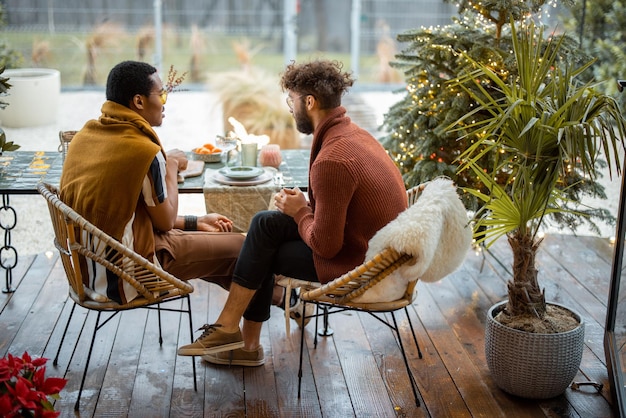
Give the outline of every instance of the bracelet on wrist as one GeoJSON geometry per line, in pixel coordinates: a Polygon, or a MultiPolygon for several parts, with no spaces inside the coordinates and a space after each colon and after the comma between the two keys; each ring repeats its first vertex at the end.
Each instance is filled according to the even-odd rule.
{"type": "Polygon", "coordinates": [[[189,231],[196,231],[197,229],[197,223],[198,217],[193,215],[185,215],[184,218],[184,230],[189,231]]]}

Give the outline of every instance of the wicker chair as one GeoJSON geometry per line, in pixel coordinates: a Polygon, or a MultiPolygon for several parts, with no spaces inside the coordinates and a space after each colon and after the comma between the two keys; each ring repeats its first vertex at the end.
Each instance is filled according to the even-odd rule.
{"type": "Polygon", "coordinates": [[[62,154],[63,160],[64,160],[70,143],[77,131],[73,130],[65,131],[61,130],[60,132],[59,130],[59,139],[60,143],[58,149],[62,154]]]}
{"type": "MultiPolygon", "coordinates": [[[[162,344],[161,321],[160,310],[188,313],[190,334],[193,342],[193,330],[189,295],[195,290],[192,285],[178,279],[147,260],[94,226],[59,199],[58,190],[49,184],[40,183],[37,190],[47,201],[55,234],[55,245],[59,252],[69,285],[69,296],[74,302],[57,351],[53,364],[57,364],[60,351],[71,321],[76,305],[97,312],[97,317],[74,410],[79,411],[79,405],[92,351],[98,330],[117,314],[123,311],[138,308],[154,309],[158,311],[159,335],[159,343],[162,344]],[[80,266],[87,259],[100,264],[131,285],[140,294],[130,302],[123,304],[108,300],[104,301],[96,301],[89,297],[83,284],[83,276],[80,266]],[[173,301],[186,298],[186,308],[161,308],[160,303],[173,301]],[[100,320],[103,313],[111,314],[100,320]]],[[[197,390],[195,362],[192,357],[194,389],[197,390]]]]}
{"type": "MultiPolygon", "coordinates": [[[[344,275],[324,285],[317,282],[311,282],[283,276],[277,276],[276,283],[286,288],[286,294],[290,294],[292,288],[300,288],[300,299],[305,304],[312,303],[317,306],[315,317],[315,329],[318,329],[318,318],[323,316],[323,329],[319,330],[319,335],[328,336],[333,334],[328,325],[328,318],[330,314],[351,310],[355,310],[365,312],[375,317],[390,328],[395,334],[406,368],[411,384],[416,404],[420,405],[417,389],[417,385],[411,372],[395,314],[397,310],[404,309],[408,320],[419,358],[423,358],[407,308],[414,301],[416,280],[410,282],[402,298],[391,302],[371,303],[360,303],[354,300],[383,279],[403,265],[414,260],[410,255],[400,253],[391,248],[387,248],[382,251],[344,275]],[[383,317],[383,313],[390,313],[391,321],[383,317]]],[[[406,191],[409,206],[416,202],[423,188],[422,184],[406,191]]],[[[304,332],[301,332],[299,371],[298,395],[300,398],[301,388],[304,332]]],[[[306,317],[301,317],[301,327],[303,331],[306,317]]],[[[314,347],[316,347],[318,333],[314,335],[314,347]]],[[[286,312],[287,321],[290,315],[286,312]]],[[[286,326],[289,333],[288,322],[286,326]]]]}

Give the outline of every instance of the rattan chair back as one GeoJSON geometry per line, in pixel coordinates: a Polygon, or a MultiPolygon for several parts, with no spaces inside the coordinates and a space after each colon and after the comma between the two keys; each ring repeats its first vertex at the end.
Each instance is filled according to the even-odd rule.
{"type": "Polygon", "coordinates": [[[60,143],[58,149],[62,154],[63,161],[65,159],[69,146],[69,145],[77,131],[73,130],[64,131],[62,130],[60,131],[59,132],[59,139],[60,143]]]}
{"type": "Polygon", "coordinates": [[[59,251],[70,288],[70,295],[75,302],[90,309],[115,310],[132,309],[148,304],[153,304],[192,293],[194,289],[192,285],[173,276],[96,227],[59,199],[57,189],[52,185],[41,183],[38,187],[40,193],[47,200],[55,235],[55,246],[59,251]],[[126,282],[132,285],[141,296],[125,304],[120,304],[112,301],[100,302],[89,299],[85,292],[81,264],[85,263],[86,258],[102,265],[126,282]]]}
{"type": "MultiPolygon", "coordinates": [[[[98,312],[94,327],[89,352],[85,364],[83,374],[74,409],[78,412],[81,397],[97,332],[105,324],[114,316],[123,311],[138,308],[154,309],[158,312],[159,344],[163,341],[161,325],[161,310],[184,313],[188,315],[190,337],[193,342],[193,329],[189,295],[195,290],[190,283],[181,280],[170,274],[113,238],[89,222],[60,199],[58,189],[50,184],[39,183],[38,192],[46,199],[55,235],[54,243],[59,252],[69,286],[69,296],[74,302],[53,363],[56,366],[76,305],[98,312]],[[84,285],[82,264],[94,262],[100,264],[137,290],[138,296],[129,302],[122,304],[107,299],[90,297],[84,285]],[[186,299],[186,307],[174,308],[161,308],[159,304],[180,299],[186,299]],[[101,320],[101,313],[109,313],[108,318],[101,320]]],[[[194,389],[197,390],[195,361],[192,357],[194,389]]]]}

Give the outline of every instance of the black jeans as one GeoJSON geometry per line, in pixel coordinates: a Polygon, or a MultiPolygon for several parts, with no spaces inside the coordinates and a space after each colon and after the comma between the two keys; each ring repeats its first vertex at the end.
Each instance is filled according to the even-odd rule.
{"type": "Polygon", "coordinates": [[[278,211],[261,211],[253,217],[233,273],[233,282],[246,288],[257,290],[244,314],[245,319],[257,322],[262,322],[269,319],[274,285],[274,275],[278,274],[309,281],[318,281],[313,261],[312,251],[300,238],[296,224],[293,218],[278,211]]]}

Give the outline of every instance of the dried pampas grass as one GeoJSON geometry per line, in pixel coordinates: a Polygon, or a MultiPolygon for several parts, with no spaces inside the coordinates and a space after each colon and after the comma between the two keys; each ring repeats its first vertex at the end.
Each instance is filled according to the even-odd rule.
{"type": "Polygon", "coordinates": [[[285,103],[283,95],[279,87],[279,81],[276,77],[256,68],[213,74],[209,76],[209,88],[217,94],[222,105],[225,134],[230,125],[227,121],[231,116],[243,124],[248,133],[259,135],[268,135],[271,143],[277,144],[283,149],[300,148],[300,135],[296,129],[294,120],[285,103]]]}
{"type": "Polygon", "coordinates": [[[33,45],[31,57],[34,67],[44,67],[48,61],[50,57],[50,43],[44,40],[44,41],[38,40],[40,41],[33,41],[33,45]]]}
{"type": "Polygon", "coordinates": [[[86,85],[97,85],[97,57],[100,50],[106,48],[110,48],[118,45],[119,41],[125,34],[123,29],[119,24],[111,22],[105,22],[95,27],[93,31],[87,39],[85,44],[87,56],[87,64],[83,82],[86,85]]]}

